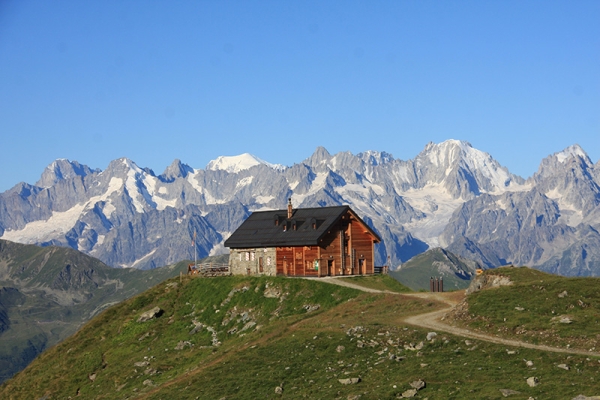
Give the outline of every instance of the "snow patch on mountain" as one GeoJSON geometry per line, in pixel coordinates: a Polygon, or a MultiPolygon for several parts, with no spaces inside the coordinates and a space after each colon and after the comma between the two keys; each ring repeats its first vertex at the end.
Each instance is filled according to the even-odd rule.
{"type": "Polygon", "coordinates": [[[254,176],[250,176],[242,179],[236,184],[236,188],[238,188],[250,185],[252,182],[254,178],[254,176]]]}
{"type": "Polygon", "coordinates": [[[135,268],[136,266],[137,265],[145,261],[145,260],[149,260],[156,251],[156,249],[154,249],[144,256],[136,260],[132,263],[128,265],[126,264],[121,264],[121,267],[124,268],[135,268]]]}
{"type": "Polygon", "coordinates": [[[271,195],[269,196],[257,196],[256,199],[257,203],[262,204],[266,204],[275,199],[275,197],[271,195]]]}
{"type": "Polygon", "coordinates": [[[22,243],[43,243],[51,240],[55,238],[66,234],[73,226],[85,208],[85,204],[79,204],[64,212],[53,211],[52,215],[49,219],[30,222],[21,230],[6,230],[0,238],[6,240],[22,243]]]}
{"type": "Polygon", "coordinates": [[[301,194],[295,193],[291,196],[293,204],[300,204],[308,197],[315,194],[320,190],[325,188],[328,175],[328,172],[318,172],[315,178],[312,182],[310,187],[307,193],[301,194]]]}
{"type": "Polygon", "coordinates": [[[167,207],[175,207],[178,199],[173,199],[169,200],[157,195],[160,193],[167,194],[168,190],[163,186],[157,189],[157,185],[161,182],[159,179],[153,176],[146,174],[143,179],[143,183],[150,197],[150,201],[155,204],[157,210],[163,210],[167,207]]]}
{"type": "Polygon", "coordinates": [[[448,223],[453,213],[464,201],[460,199],[455,199],[441,184],[430,184],[419,190],[412,189],[403,193],[403,197],[413,208],[422,212],[427,216],[423,219],[404,224],[404,227],[412,233],[416,237],[425,242],[431,247],[436,247],[440,246],[439,237],[448,223]]]}
{"type": "Polygon", "coordinates": [[[562,151],[555,154],[559,162],[563,163],[569,159],[573,157],[577,157],[578,156],[588,161],[588,156],[585,152],[579,145],[575,144],[566,148],[562,151]]]}
{"type": "Polygon", "coordinates": [[[206,167],[206,170],[214,170],[212,171],[223,170],[232,173],[238,173],[241,171],[246,170],[261,164],[277,170],[283,170],[287,168],[282,165],[269,163],[255,156],[248,153],[244,153],[236,156],[221,156],[216,159],[209,162],[206,167]]]}
{"type": "Polygon", "coordinates": [[[561,217],[558,221],[572,227],[576,227],[578,225],[583,221],[584,217],[583,212],[573,204],[566,201],[565,196],[556,188],[555,188],[545,193],[546,197],[555,201],[558,205],[560,211],[561,217]]]}
{"type": "Polygon", "coordinates": [[[193,173],[188,174],[187,178],[186,179],[189,184],[200,194],[204,194],[204,188],[198,182],[196,178],[197,178],[198,174],[198,170],[194,170],[193,173]]]}

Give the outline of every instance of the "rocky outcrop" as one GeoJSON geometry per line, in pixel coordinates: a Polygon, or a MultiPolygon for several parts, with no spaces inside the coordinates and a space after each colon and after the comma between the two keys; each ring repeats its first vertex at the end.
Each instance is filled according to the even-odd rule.
{"type": "Polygon", "coordinates": [[[155,307],[141,314],[137,321],[139,323],[145,322],[159,317],[163,314],[163,310],[158,307],[155,307]]]}
{"type": "Polygon", "coordinates": [[[501,275],[489,274],[484,274],[475,277],[466,291],[466,295],[485,289],[494,288],[502,286],[509,286],[514,284],[509,277],[501,275]]]}

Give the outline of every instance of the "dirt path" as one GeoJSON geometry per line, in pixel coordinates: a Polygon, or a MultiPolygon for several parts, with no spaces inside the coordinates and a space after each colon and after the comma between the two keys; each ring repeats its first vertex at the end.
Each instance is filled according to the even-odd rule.
{"type": "Polygon", "coordinates": [[[444,308],[432,312],[411,316],[404,318],[404,323],[434,331],[443,331],[457,336],[510,346],[527,348],[558,353],[576,354],[580,355],[600,357],[600,352],[592,352],[584,350],[554,347],[550,346],[532,344],[516,340],[506,339],[491,335],[475,332],[468,329],[456,327],[443,322],[442,319],[449,311],[464,299],[464,291],[437,293],[398,293],[367,288],[348,282],[342,278],[320,278],[320,280],[329,283],[349,287],[371,293],[380,293],[395,294],[409,297],[425,299],[437,301],[446,305],[444,308]]]}
{"type": "Polygon", "coordinates": [[[304,278],[306,279],[329,283],[338,285],[359,290],[366,292],[373,293],[381,293],[398,294],[397,292],[385,291],[369,288],[352,283],[343,277],[322,277],[320,278],[304,278]]]}

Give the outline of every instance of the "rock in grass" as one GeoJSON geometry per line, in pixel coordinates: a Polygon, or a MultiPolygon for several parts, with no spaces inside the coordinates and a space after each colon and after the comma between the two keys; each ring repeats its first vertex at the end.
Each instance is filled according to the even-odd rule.
{"type": "Polygon", "coordinates": [[[568,371],[569,369],[570,371],[570,367],[568,365],[564,364],[558,364],[557,367],[568,371]]]}
{"type": "Polygon", "coordinates": [[[425,388],[426,385],[424,381],[420,379],[419,380],[411,382],[410,385],[412,388],[417,390],[417,391],[422,389],[425,388]]]}
{"type": "Polygon", "coordinates": [[[189,341],[180,341],[174,349],[175,350],[183,350],[186,346],[193,347],[193,344],[189,341]]]}
{"type": "Polygon", "coordinates": [[[531,387],[536,387],[539,383],[539,379],[536,377],[531,377],[527,378],[527,384],[531,387]]]}
{"type": "Polygon", "coordinates": [[[152,319],[159,317],[164,312],[158,307],[151,308],[152,309],[141,314],[137,321],[138,322],[145,322],[152,319]]]}
{"type": "Polygon", "coordinates": [[[435,332],[429,332],[427,335],[426,339],[429,341],[433,340],[437,335],[437,333],[435,332]]]}
{"type": "Polygon", "coordinates": [[[144,367],[149,365],[149,362],[147,361],[140,361],[142,362],[138,362],[134,363],[134,366],[139,367],[144,367]]]}
{"type": "Polygon", "coordinates": [[[500,391],[504,397],[508,397],[508,396],[521,394],[521,392],[509,389],[500,389],[500,391]]]}
{"type": "Polygon", "coordinates": [[[409,389],[402,393],[402,398],[410,398],[416,396],[417,392],[417,390],[415,389],[409,389]]]}
{"type": "Polygon", "coordinates": [[[275,393],[277,394],[281,394],[283,393],[283,389],[282,386],[277,386],[275,389],[275,393]]]}
{"type": "Polygon", "coordinates": [[[358,377],[354,378],[338,379],[338,380],[341,384],[346,385],[359,383],[362,380],[358,377]]]}

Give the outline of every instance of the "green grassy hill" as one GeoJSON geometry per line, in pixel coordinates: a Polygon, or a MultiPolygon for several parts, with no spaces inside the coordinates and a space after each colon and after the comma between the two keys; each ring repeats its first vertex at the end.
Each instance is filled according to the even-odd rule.
{"type": "Polygon", "coordinates": [[[505,267],[487,270],[474,281],[486,289],[470,294],[453,315],[456,324],[480,331],[521,340],[536,344],[543,344],[600,351],[600,278],[567,278],[524,267],[505,267]],[[509,283],[498,287],[499,282],[509,283]]]}
{"type": "Polygon", "coordinates": [[[180,271],[187,271],[187,263],[183,262],[176,265],[148,271],[112,268],[93,258],[72,249],[67,248],[26,245],[0,240],[0,383],[22,369],[42,351],[71,335],[84,323],[107,307],[140,293],[170,277],[178,275],[180,271]]]}
{"type": "Polygon", "coordinates": [[[439,248],[435,248],[414,257],[402,265],[399,270],[389,272],[389,274],[403,284],[414,290],[430,291],[430,278],[442,277],[445,291],[464,289],[468,287],[476,269],[480,267],[476,262],[464,259],[446,250],[439,248]]]}
{"type": "MultiPolygon", "coordinates": [[[[441,306],[433,300],[405,294],[372,294],[315,280],[273,277],[246,277],[197,278],[187,277],[167,280],[144,293],[108,309],[88,323],[73,336],[45,352],[26,369],[0,387],[0,398],[13,399],[47,398],[136,399],[253,399],[261,398],[392,399],[411,389],[411,383],[422,380],[426,383],[416,397],[434,399],[504,399],[504,393],[517,393],[510,398],[569,399],[581,394],[594,395],[599,391],[599,358],[508,347],[477,340],[469,340],[440,332],[433,338],[428,331],[405,325],[403,317],[435,310],[441,306]],[[142,323],[140,316],[156,307],[160,309],[156,317],[142,323]],[[526,378],[535,376],[540,380],[538,386],[530,387],[526,378]],[[567,365],[569,370],[556,366],[567,365]]],[[[369,286],[393,286],[388,277],[369,277],[354,281],[369,286]]]]}

